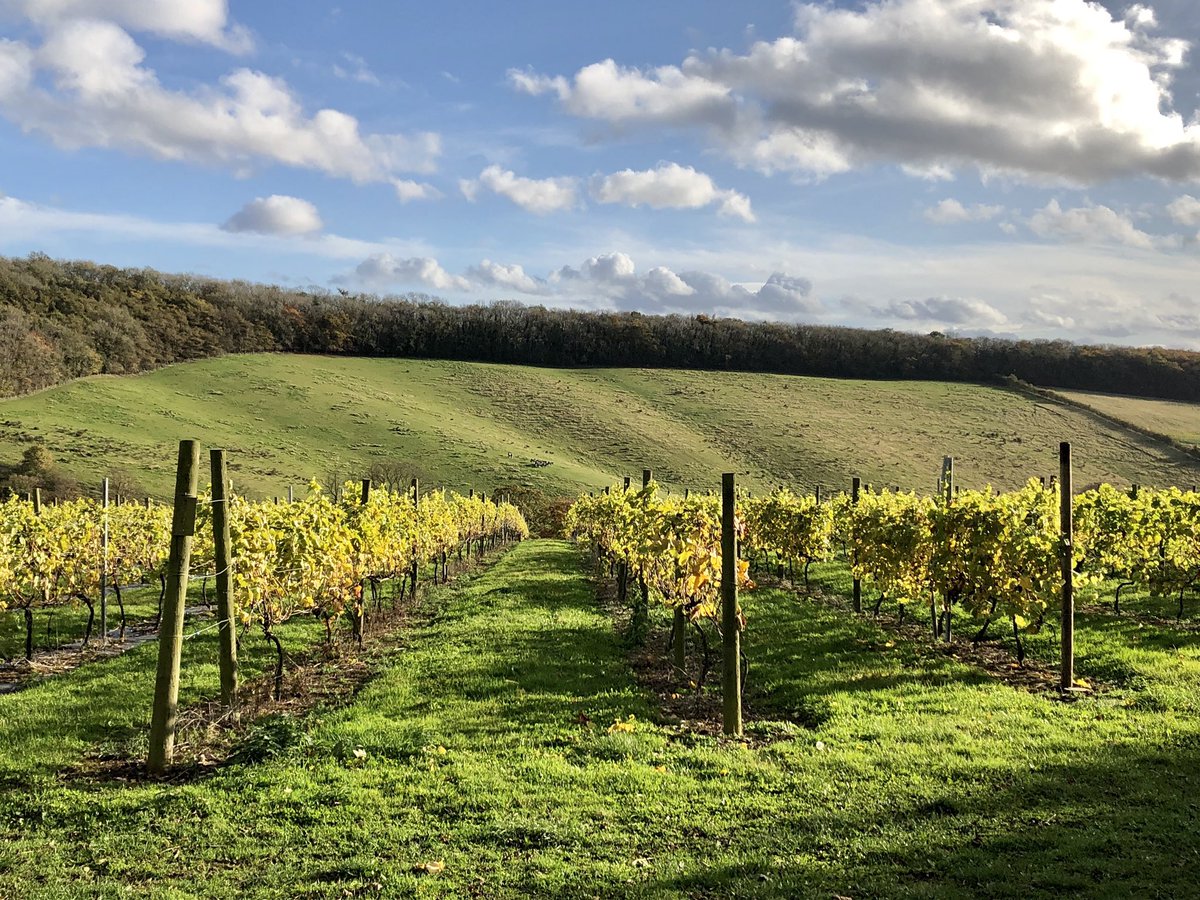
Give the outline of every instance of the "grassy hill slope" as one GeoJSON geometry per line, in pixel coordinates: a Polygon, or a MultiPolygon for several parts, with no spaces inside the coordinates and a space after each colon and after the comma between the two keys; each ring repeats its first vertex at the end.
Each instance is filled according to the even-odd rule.
{"type": "Polygon", "coordinates": [[[1183,444],[1200,445],[1200,405],[1182,402],[1100,394],[1088,392],[1055,390],[1055,392],[1073,402],[1080,403],[1114,419],[1169,437],[1183,444]]]}
{"type": "Polygon", "coordinates": [[[1078,484],[1101,481],[1189,485],[1200,480],[1200,462],[1157,442],[1063,406],[991,387],[947,383],[841,380],[772,375],[633,369],[564,370],[456,362],[248,354],[181,364],[136,377],[89,379],[0,403],[0,462],[14,463],[31,441],[41,441],[69,471],[90,483],[114,469],[126,469],[154,493],[165,496],[173,482],[174,442],[186,436],[229,449],[237,488],[268,497],[337,469],[355,478],[377,460],[411,462],[435,483],[465,488],[518,480],[554,491],[574,492],[650,466],[667,485],[715,487],[721,470],[735,470],[749,486],[843,487],[855,473],[870,482],[931,490],[944,453],[956,456],[960,484],[1006,487],[1055,471],[1058,440],[1075,442],[1078,484]],[[550,461],[547,467],[530,467],[531,459],[550,461]]]}

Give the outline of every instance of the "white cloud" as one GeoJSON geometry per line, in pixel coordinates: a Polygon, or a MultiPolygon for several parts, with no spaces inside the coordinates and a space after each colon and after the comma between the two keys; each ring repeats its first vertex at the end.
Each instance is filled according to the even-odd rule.
{"type": "Polygon", "coordinates": [[[745,54],[726,50],[691,53],[681,64],[650,69],[624,68],[609,59],[583,68],[570,78],[510,71],[510,84],[525,93],[554,95],[568,113],[608,123],[614,128],[699,126],[735,160],[768,172],[781,170],[818,177],[882,162],[897,163],[909,171],[940,177],[967,166],[1039,181],[1093,183],[1117,177],[1148,175],[1184,181],[1200,179],[1200,123],[1175,111],[1170,87],[1189,47],[1186,41],[1158,36],[1148,9],[1117,20],[1099,3],[1076,0],[871,0],[851,8],[809,2],[796,5],[796,35],[756,43],[745,54]]]}
{"type": "Polygon", "coordinates": [[[924,325],[951,326],[962,328],[987,329],[1001,327],[1007,324],[1006,316],[988,303],[974,298],[934,297],[929,299],[894,301],[885,307],[874,310],[880,315],[924,325]]]}
{"type": "Polygon", "coordinates": [[[321,230],[323,224],[317,209],[313,204],[303,199],[281,195],[272,195],[265,198],[256,198],[248,203],[222,226],[223,230],[235,232],[250,232],[283,236],[310,234],[321,230]]]}
{"type": "Polygon", "coordinates": [[[1115,243],[1146,249],[1154,247],[1156,240],[1153,236],[1137,228],[1129,217],[1103,205],[1092,205],[1064,210],[1056,200],[1051,200],[1045,207],[1032,215],[1028,222],[1030,229],[1038,236],[1044,238],[1099,243],[1115,243]]]}
{"type": "Polygon", "coordinates": [[[146,245],[167,244],[186,247],[211,247],[233,252],[251,250],[259,254],[300,255],[304,257],[338,261],[357,260],[376,254],[407,256],[427,254],[431,251],[425,242],[399,239],[365,240],[318,232],[287,236],[258,232],[231,232],[213,223],[159,221],[132,215],[78,211],[39,204],[0,195],[0,251],[12,253],[51,249],[56,243],[66,248],[75,248],[90,240],[98,240],[106,247],[114,243],[127,242],[137,248],[138,258],[143,258],[146,245]]]}
{"type": "Polygon", "coordinates": [[[392,184],[398,198],[402,204],[417,200],[425,200],[436,199],[442,196],[441,192],[430,184],[406,179],[393,179],[392,184]]]}
{"type": "Polygon", "coordinates": [[[1200,200],[1190,195],[1185,194],[1172,201],[1166,208],[1171,219],[1177,223],[1187,226],[1200,226],[1200,200]]]}
{"type": "Polygon", "coordinates": [[[577,204],[577,182],[571,178],[532,179],[520,176],[493,164],[482,171],[478,179],[460,180],[460,189],[465,197],[473,202],[477,199],[481,190],[487,190],[506,198],[527,211],[540,215],[573,209],[577,204]]]}
{"type": "Polygon", "coordinates": [[[144,51],[125,31],[111,22],[73,19],[53,28],[39,49],[11,41],[0,42],[0,113],[26,131],[41,133],[65,148],[108,147],[169,160],[232,166],[240,171],[256,163],[272,163],[318,171],[360,183],[384,181],[403,171],[432,172],[441,149],[437,134],[361,134],[356,118],[334,109],[322,109],[308,116],[285,81],[242,67],[222,78],[219,86],[204,86],[189,92],[166,89],[143,63],[144,51]]]}
{"type": "Polygon", "coordinates": [[[936,224],[958,224],[988,221],[1004,213],[1004,206],[977,204],[967,208],[958,200],[951,198],[946,198],[924,211],[923,215],[926,220],[936,224]]]}
{"type": "Polygon", "coordinates": [[[737,217],[747,222],[755,222],[750,200],[736,191],[719,189],[709,176],[689,166],[685,167],[673,162],[659,164],[655,169],[640,171],[628,169],[594,179],[591,186],[592,197],[602,203],[617,203],[633,206],[647,205],[653,208],[696,209],[717,203],[719,214],[737,217]]]}
{"type": "Polygon", "coordinates": [[[485,259],[479,264],[468,269],[465,276],[475,284],[487,287],[511,289],[524,294],[536,295],[548,293],[549,288],[545,281],[528,275],[521,265],[504,265],[485,259]]]}
{"type": "Polygon", "coordinates": [[[518,90],[532,95],[555,94],[569,112],[582,117],[602,119],[618,125],[646,123],[693,124],[719,120],[732,121],[729,112],[731,98],[728,88],[702,78],[691,77],[672,65],[646,72],[618,66],[612,58],[581,68],[571,83],[561,76],[550,78],[526,71],[511,69],[508,73],[510,83],[518,90]]]}
{"type": "Polygon", "coordinates": [[[434,259],[429,257],[395,258],[390,253],[372,255],[357,266],[355,272],[359,280],[366,284],[383,287],[396,283],[419,284],[436,290],[466,291],[471,285],[465,277],[451,275],[434,259]]]}
{"type": "Polygon", "coordinates": [[[0,0],[0,12],[23,17],[44,28],[53,28],[72,20],[102,20],[112,22],[135,32],[147,32],[171,39],[206,43],[236,53],[248,52],[254,45],[249,33],[244,27],[229,23],[227,0],[0,0]]]}
{"type": "Polygon", "coordinates": [[[791,318],[819,311],[820,305],[811,295],[811,283],[806,279],[775,272],[755,290],[731,282],[717,274],[700,271],[676,272],[660,265],[640,274],[630,256],[617,252],[591,257],[578,267],[565,266],[556,271],[549,280],[565,294],[577,296],[600,295],[625,308],[664,312],[742,314],[752,317],[769,316],[791,318]]]}

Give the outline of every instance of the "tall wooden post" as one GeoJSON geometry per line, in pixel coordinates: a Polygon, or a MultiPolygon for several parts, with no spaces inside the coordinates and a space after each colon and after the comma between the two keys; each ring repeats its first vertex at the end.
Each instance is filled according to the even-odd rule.
{"type": "Polygon", "coordinates": [[[1074,613],[1073,570],[1073,512],[1071,444],[1063,441],[1060,445],[1060,469],[1059,473],[1062,589],[1061,632],[1061,670],[1060,687],[1064,692],[1074,686],[1074,613]]]}
{"type": "Polygon", "coordinates": [[[110,482],[107,477],[102,480],[101,493],[102,522],[101,539],[101,553],[100,598],[100,627],[102,644],[107,644],[108,640],[107,602],[108,584],[110,531],[109,526],[109,498],[110,482]]]}
{"type": "Polygon", "coordinates": [[[814,492],[815,502],[817,506],[821,505],[822,501],[822,489],[821,485],[817,485],[814,492]]]}
{"type": "MultiPolygon", "coordinates": [[[[414,557],[411,568],[411,597],[415,603],[418,581],[418,571],[419,561],[414,557]]],[[[418,478],[414,477],[411,482],[411,492],[413,505],[415,510],[419,511],[419,482],[418,478]]]]}
{"type": "MultiPolygon", "coordinates": [[[[645,637],[649,627],[649,586],[643,574],[639,578],[639,596],[634,608],[631,624],[631,634],[637,641],[645,637]]],[[[651,469],[647,468],[643,470],[642,484],[644,489],[650,485],[653,477],[651,469]]]]}
{"type": "MultiPolygon", "coordinates": [[[[860,614],[862,610],[861,591],[861,580],[856,574],[853,580],[853,611],[860,614]]],[[[855,476],[852,480],[851,500],[852,504],[858,504],[861,487],[861,479],[855,476]]],[[[857,565],[857,552],[855,549],[852,553],[852,565],[857,565]]]]}
{"type": "Polygon", "coordinates": [[[35,515],[40,515],[42,507],[41,487],[34,487],[32,494],[32,498],[33,510],[35,515]]]}
{"type": "MultiPolygon", "coordinates": [[[[362,647],[366,624],[366,610],[367,606],[366,593],[366,581],[359,583],[359,600],[353,610],[352,625],[352,633],[360,648],[362,647]]],[[[370,478],[361,479],[360,506],[365,508],[369,502],[372,486],[372,482],[370,478]]]]}
{"type": "Polygon", "coordinates": [[[238,680],[236,624],[236,609],[232,593],[232,572],[233,560],[228,509],[231,495],[228,485],[228,473],[225,449],[210,449],[210,463],[212,494],[212,517],[218,622],[220,683],[222,704],[236,716],[238,680]]]}
{"type": "Polygon", "coordinates": [[[738,604],[737,573],[738,551],[735,526],[735,474],[726,472],[722,478],[722,580],[721,584],[722,606],[722,654],[723,730],[726,735],[742,735],[740,627],[738,604]]]}
{"type": "Polygon", "coordinates": [[[287,502],[290,504],[294,502],[294,491],[292,485],[288,485],[287,492],[287,502]]]}
{"type": "Polygon", "coordinates": [[[148,762],[151,773],[163,773],[173,760],[185,604],[196,515],[199,451],[198,442],[184,439],[179,446],[172,526],[162,617],[159,634],[159,648],[148,762]]]}

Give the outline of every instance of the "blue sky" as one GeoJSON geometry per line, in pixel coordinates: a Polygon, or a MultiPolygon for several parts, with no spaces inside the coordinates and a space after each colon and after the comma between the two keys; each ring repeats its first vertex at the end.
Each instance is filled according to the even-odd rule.
{"type": "Polygon", "coordinates": [[[884,0],[852,3],[718,2],[272,4],[192,0],[0,0],[0,249],[259,281],[380,293],[425,292],[456,302],[504,299],[571,307],[733,315],[749,318],[1200,348],[1200,72],[1192,49],[1200,24],[1190,1],[1102,5],[1076,0],[884,0]]]}

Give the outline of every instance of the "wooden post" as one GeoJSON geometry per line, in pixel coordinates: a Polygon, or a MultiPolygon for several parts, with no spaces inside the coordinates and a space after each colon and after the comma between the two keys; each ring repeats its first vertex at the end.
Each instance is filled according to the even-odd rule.
{"type": "Polygon", "coordinates": [[[821,505],[822,501],[822,489],[821,485],[817,485],[814,492],[815,500],[816,505],[821,505]]]}
{"type": "Polygon", "coordinates": [[[33,510],[35,515],[40,515],[42,507],[42,499],[40,487],[35,487],[32,493],[33,510]]]}
{"type": "Polygon", "coordinates": [[[1071,444],[1063,441],[1060,445],[1060,470],[1059,474],[1060,496],[1061,566],[1062,573],[1061,666],[1060,688],[1065,692],[1074,686],[1074,605],[1073,582],[1073,512],[1071,444]]]}
{"type": "Polygon", "coordinates": [[[294,501],[294,495],[293,486],[289,485],[287,489],[287,502],[291,505],[294,501]]]}
{"type": "MultiPolygon", "coordinates": [[[[943,477],[945,494],[944,503],[948,506],[952,503],[956,492],[954,469],[954,457],[948,456],[944,458],[943,477]]],[[[945,622],[945,641],[950,644],[953,640],[952,613],[950,601],[946,599],[944,608],[945,622]]]]}
{"type": "MultiPolygon", "coordinates": [[[[856,575],[853,580],[853,611],[856,613],[862,613],[861,590],[861,579],[856,575]]],[[[858,504],[861,487],[861,479],[855,476],[852,480],[851,500],[852,504],[858,504]]],[[[856,550],[852,552],[852,565],[857,565],[857,553],[856,550]]]]}
{"type": "MultiPolygon", "coordinates": [[[[415,603],[418,583],[418,573],[419,561],[414,557],[411,568],[411,598],[415,603]]],[[[419,482],[418,478],[414,477],[411,482],[411,488],[412,500],[415,510],[419,510],[419,482]]]]}
{"type": "Polygon", "coordinates": [[[102,644],[108,644],[107,602],[110,534],[109,529],[109,496],[110,482],[108,478],[102,479],[101,496],[102,520],[101,541],[101,553],[100,598],[100,627],[102,644]]]}
{"type": "Polygon", "coordinates": [[[735,474],[726,472],[722,477],[722,618],[723,668],[722,681],[723,703],[723,730],[726,735],[742,735],[740,629],[737,582],[737,545],[735,525],[735,474]]]}
{"type": "Polygon", "coordinates": [[[1138,499],[1140,491],[1140,486],[1137,482],[1131,485],[1130,497],[1135,500],[1138,499]]]}
{"type": "Polygon", "coordinates": [[[159,633],[159,648],[148,762],[149,771],[160,775],[171,764],[173,757],[185,605],[196,514],[199,452],[198,442],[184,439],[179,446],[171,538],[161,625],[159,633]]]}
{"type": "Polygon", "coordinates": [[[221,702],[236,717],[236,706],[238,683],[236,609],[232,594],[232,573],[233,559],[228,510],[231,494],[228,488],[228,474],[225,449],[210,449],[210,463],[212,494],[212,517],[218,624],[221,702]]]}
{"type": "MultiPolygon", "coordinates": [[[[620,606],[627,602],[628,592],[628,562],[622,559],[618,567],[618,581],[617,590],[618,594],[617,601],[620,606]]],[[[623,493],[627,494],[630,488],[631,480],[629,476],[624,476],[623,481],[623,493]]]]}
{"type": "MultiPolygon", "coordinates": [[[[352,622],[352,633],[360,648],[362,647],[366,624],[366,581],[359,583],[359,599],[353,611],[352,622]]],[[[365,508],[369,502],[372,486],[372,482],[370,478],[361,479],[360,506],[365,508]]]]}
{"type": "MultiPolygon", "coordinates": [[[[640,593],[634,608],[631,623],[631,632],[636,641],[645,637],[649,627],[649,586],[643,574],[639,579],[639,587],[640,593]]],[[[647,468],[643,470],[642,484],[644,489],[648,487],[653,477],[651,469],[647,468]]]]}

